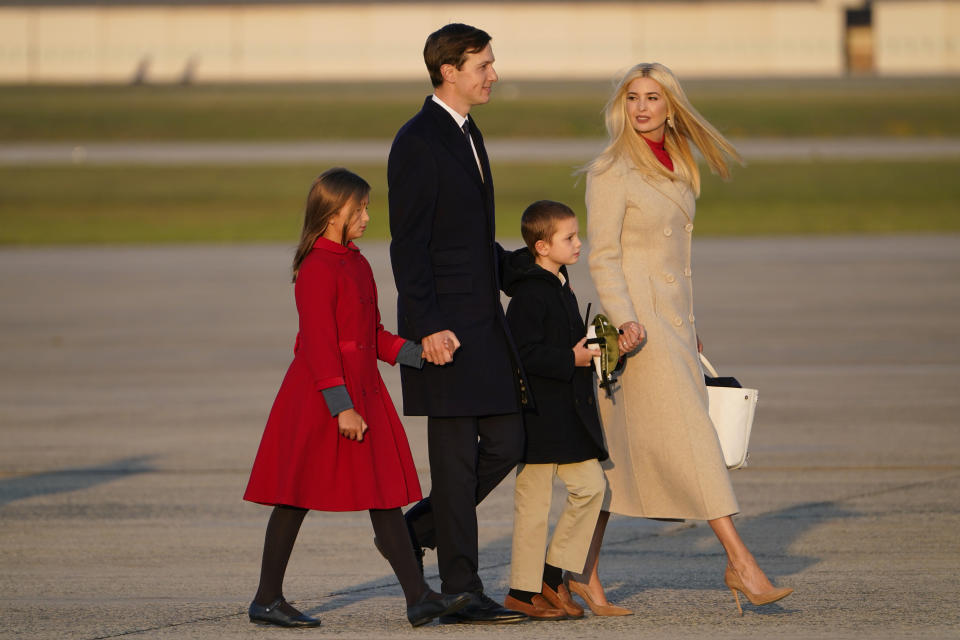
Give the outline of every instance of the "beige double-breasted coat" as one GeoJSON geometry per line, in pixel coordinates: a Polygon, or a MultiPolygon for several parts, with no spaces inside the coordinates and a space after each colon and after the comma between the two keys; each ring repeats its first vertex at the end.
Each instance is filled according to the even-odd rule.
{"type": "Polygon", "coordinates": [[[616,327],[629,320],[644,324],[648,337],[641,349],[631,354],[610,398],[602,389],[597,396],[609,457],[604,466],[609,488],[604,508],[619,514],[653,518],[714,519],[739,511],[717,437],[707,410],[707,395],[697,353],[692,294],[691,247],[696,198],[686,183],[657,176],[647,176],[621,159],[604,172],[587,176],[586,191],[591,274],[605,313],[616,327]]]}

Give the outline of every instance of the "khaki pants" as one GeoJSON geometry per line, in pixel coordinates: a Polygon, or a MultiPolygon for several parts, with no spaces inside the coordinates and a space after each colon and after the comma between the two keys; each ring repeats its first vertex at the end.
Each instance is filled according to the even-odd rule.
{"type": "Polygon", "coordinates": [[[597,459],[565,464],[519,464],[515,487],[515,505],[510,588],[537,593],[541,592],[544,558],[548,564],[576,573],[583,570],[603,500],[606,487],[605,476],[597,459]],[[567,490],[566,505],[558,521],[545,557],[554,473],[564,482],[567,490]]]}

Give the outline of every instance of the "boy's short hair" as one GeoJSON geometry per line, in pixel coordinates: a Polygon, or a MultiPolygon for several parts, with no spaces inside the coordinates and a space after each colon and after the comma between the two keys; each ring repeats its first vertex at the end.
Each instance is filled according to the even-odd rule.
{"type": "Polygon", "coordinates": [[[543,240],[548,242],[555,231],[558,222],[564,219],[575,217],[574,211],[564,203],[548,200],[539,200],[528,206],[524,211],[521,217],[521,234],[529,250],[536,255],[535,245],[537,241],[543,240]]]}
{"type": "Polygon", "coordinates": [[[491,36],[481,29],[472,26],[459,23],[451,23],[432,33],[427,38],[423,53],[424,59],[433,87],[439,87],[443,82],[441,67],[445,64],[451,64],[459,70],[466,60],[467,54],[477,53],[483,50],[491,40],[491,36]]]}

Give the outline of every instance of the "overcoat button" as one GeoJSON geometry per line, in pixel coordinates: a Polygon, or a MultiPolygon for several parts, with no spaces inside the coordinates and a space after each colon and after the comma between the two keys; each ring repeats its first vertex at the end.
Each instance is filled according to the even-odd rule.
{"type": "Polygon", "coordinates": [[[668,228],[665,228],[663,232],[666,237],[670,237],[672,234],[672,229],[668,228]]]}
{"type": "Polygon", "coordinates": [[[678,316],[676,318],[675,316],[674,322],[675,326],[679,327],[682,326],[682,318],[678,316]]]}
{"type": "Polygon", "coordinates": [[[695,320],[695,316],[692,314],[691,313],[688,317],[689,322],[693,323],[695,320]]]}
{"type": "Polygon", "coordinates": [[[674,283],[675,281],[675,277],[671,274],[667,274],[665,277],[666,282],[670,283],[674,283]]]}
{"type": "Polygon", "coordinates": [[[688,277],[692,276],[692,272],[690,268],[688,267],[684,269],[684,275],[688,277]]]}
{"type": "Polygon", "coordinates": [[[692,232],[694,225],[691,223],[687,223],[684,228],[688,232],[692,232]]]}

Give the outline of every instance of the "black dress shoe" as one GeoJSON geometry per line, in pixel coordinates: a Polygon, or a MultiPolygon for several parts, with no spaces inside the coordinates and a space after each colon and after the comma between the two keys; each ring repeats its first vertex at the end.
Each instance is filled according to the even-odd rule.
{"type": "Polygon", "coordinates": [[[450,615],[444,615],[440,617],[440,622],[444,624],[505,624],[526,621],[529,617],[523,613],[505,608],[481,592],[472,592],[470,601],[464,608],[450,615]]]}
{"type": "Polygon", "coordinates": [[[295,616],[288,615],[280,609],[280,605],[284,603],[283,598],[279,598],[269,606],[265,606],[252,602],[248,610],[249,618],[251,622],[258,624],[273,625],[285,627],[315,627],[321,624],[320,619],[310,617],[298,612],[295,616]]]}
{"type": "Polygon", "coordinates": [[[460,610],[471,602],[471,593],[449,594],[436,594],[431,591],[426,591],[416,603],[407,607],[407,616],[410,623],[413,627],[421,626],[440,616],[449,615],[460,610]],[[434,595],[439,595],[438,599],[430,597],[434,595]]]}

